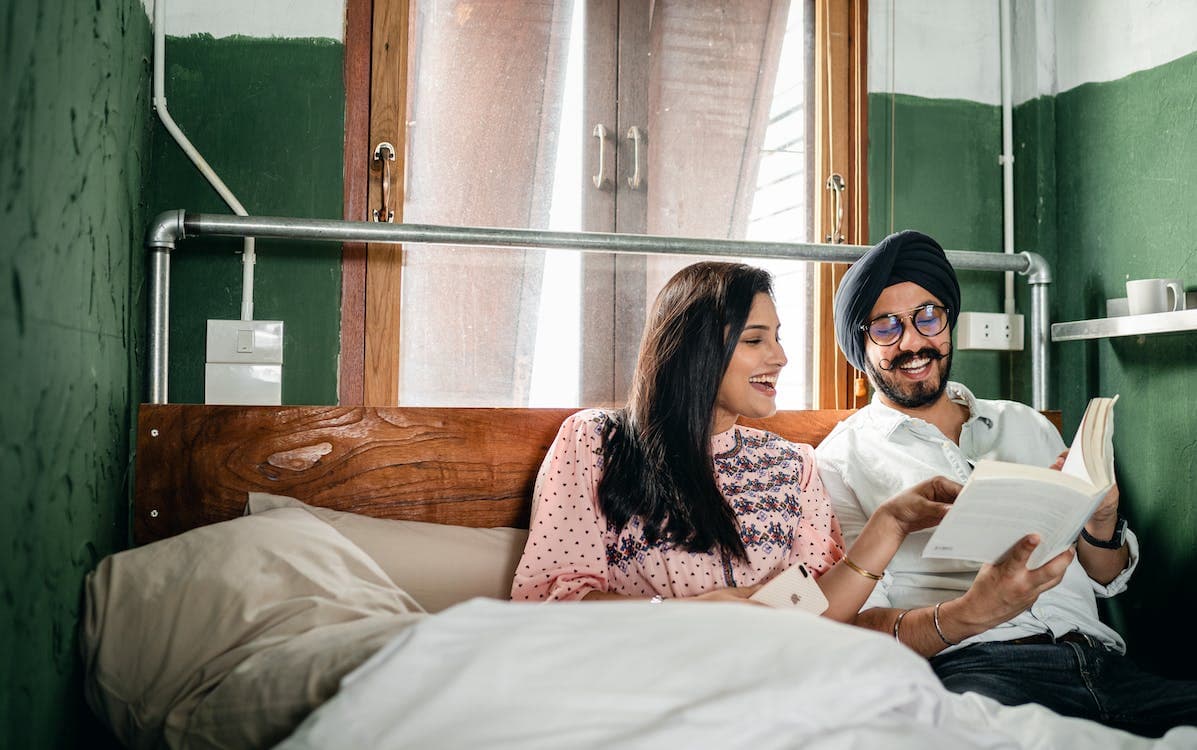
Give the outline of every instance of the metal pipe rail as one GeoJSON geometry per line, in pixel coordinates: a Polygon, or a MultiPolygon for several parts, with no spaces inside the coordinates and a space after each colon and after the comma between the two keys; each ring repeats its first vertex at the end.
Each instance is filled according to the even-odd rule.
{"type": "MultiPolygon", "coordinates": [[[[706,239],[611,233],[542,231],[538,230],[382,223],[255,216],[215,215],[174,210],[161,213],[149,227],[146,244],[150,253],[149,402],[167,403],[167,374],[170,254],[182,239],[204,236],[219,236],[315,240],[332,242],[401,243],[479,246],[497,248],[522,247],[639,254],[658,254],[782,259],[850,263],[867,251],[869,246],[706,239]]],[[[1053,278],[1042,256],[1027,252],[1012,254],[947,250],[947,257],[957,269],[1020,273],[1032,287],[1030,344],[1032,363],[1032,405],[1039,410],[1048,408],[1047,376],[1049,352],[1048,288],[1053,278]]]]}

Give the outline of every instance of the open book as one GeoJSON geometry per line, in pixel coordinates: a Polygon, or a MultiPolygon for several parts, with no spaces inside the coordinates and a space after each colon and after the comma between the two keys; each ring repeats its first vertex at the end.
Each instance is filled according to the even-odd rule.
{"type": "Polygon", "coordinates": [[[1112,443],[1114,398],[1095,397],[1088,404],[1062,470],[997,461],[983,460],[979,462],[954,503],[925,546],[922,557],[995,562],[1027,533],[1038,533],[1042,540],[1028,560],[1028,568],[1035,569],[1062,552],[1075,541],[1085,523],[1115,482],[1112,443]]]}

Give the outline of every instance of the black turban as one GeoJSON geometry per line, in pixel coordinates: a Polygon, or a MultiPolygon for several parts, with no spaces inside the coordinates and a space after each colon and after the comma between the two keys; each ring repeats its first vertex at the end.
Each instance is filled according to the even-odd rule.
{"type": "Polygon", "coordinates": [[[834,318],[837,341],[848,362],[859,370],[865,370],[865,349],[864,334],[861,330],[878,298],[886,287],[903,282],[912,282],[924,288],[938,299],[949,310],[949,325],[955,327],[960,305],[960,289],[955,272],[941,247],[933,238],[913,230],[905,230],[886,237],[852,265],[843,277],[834,299],[834,318]]]}

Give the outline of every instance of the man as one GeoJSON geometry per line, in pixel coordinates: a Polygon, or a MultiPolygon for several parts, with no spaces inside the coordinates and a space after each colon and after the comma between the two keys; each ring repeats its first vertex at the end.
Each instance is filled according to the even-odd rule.
{"type": "MultiPolygon", "coordinates": [[[[1178,724],[1197,724],[1197,682],[1166,680],[1140,670],[1126,656],[1122,637],[1099,621],[1095,597],[1110,597],[1124,590],[1139,558],[1138,542],[1119,513],[1116,486],[1100,503],[1075,546],[1032,571],[1025,565],[1039,538],[1028,534],[1000,562],[989,565],[921,557],[930,530],[909,535],[857,618],[857,624],[884,632],[927,657],[946,687],[956,692],[975,691],[1011,706],[1034,701],[1065,715],[1088,718],[1153,737],[1178,724]]],[[[965,386],[948,380],[952,357],[951,333],[960,309],[960,288],[954,271],[936,240],[913,230],[888,236],[851,267],[842,280],[834,305],[837,342],[850,363],[866,374],[876,393],[870,403],[836,427],[817,449],[819,469],[849,544],[878,505],[899,490],[938,474],[963,483],[980,458],[1059,467],[1065,446],[1054,426],[1038,412],[1021,403],[977,399],[965,386]]]]}

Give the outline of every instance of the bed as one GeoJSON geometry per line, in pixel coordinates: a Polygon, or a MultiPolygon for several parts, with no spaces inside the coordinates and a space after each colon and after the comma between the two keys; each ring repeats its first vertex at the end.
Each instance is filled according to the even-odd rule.
{"type": "MultiPolygon", "coordinates": [[[[523,548],[534,474],[560,423],[573,410],[142,405],[138,419],[133,549],[106,557],[87,578],[81,640],[88,703],[126,746],[188,748],[677,747],[1195,747],[1197,730],[1184,727],[1152,741],[1030,707],[1007,708],[977,696],[944,692],[924,660],[885,636],[803,614],[741,605],[631,602],[540,605],[505,601],[513,569],[523,548]]],[[[751,424],[816,445],[847,412],[796,410],[751,424]]]]}

